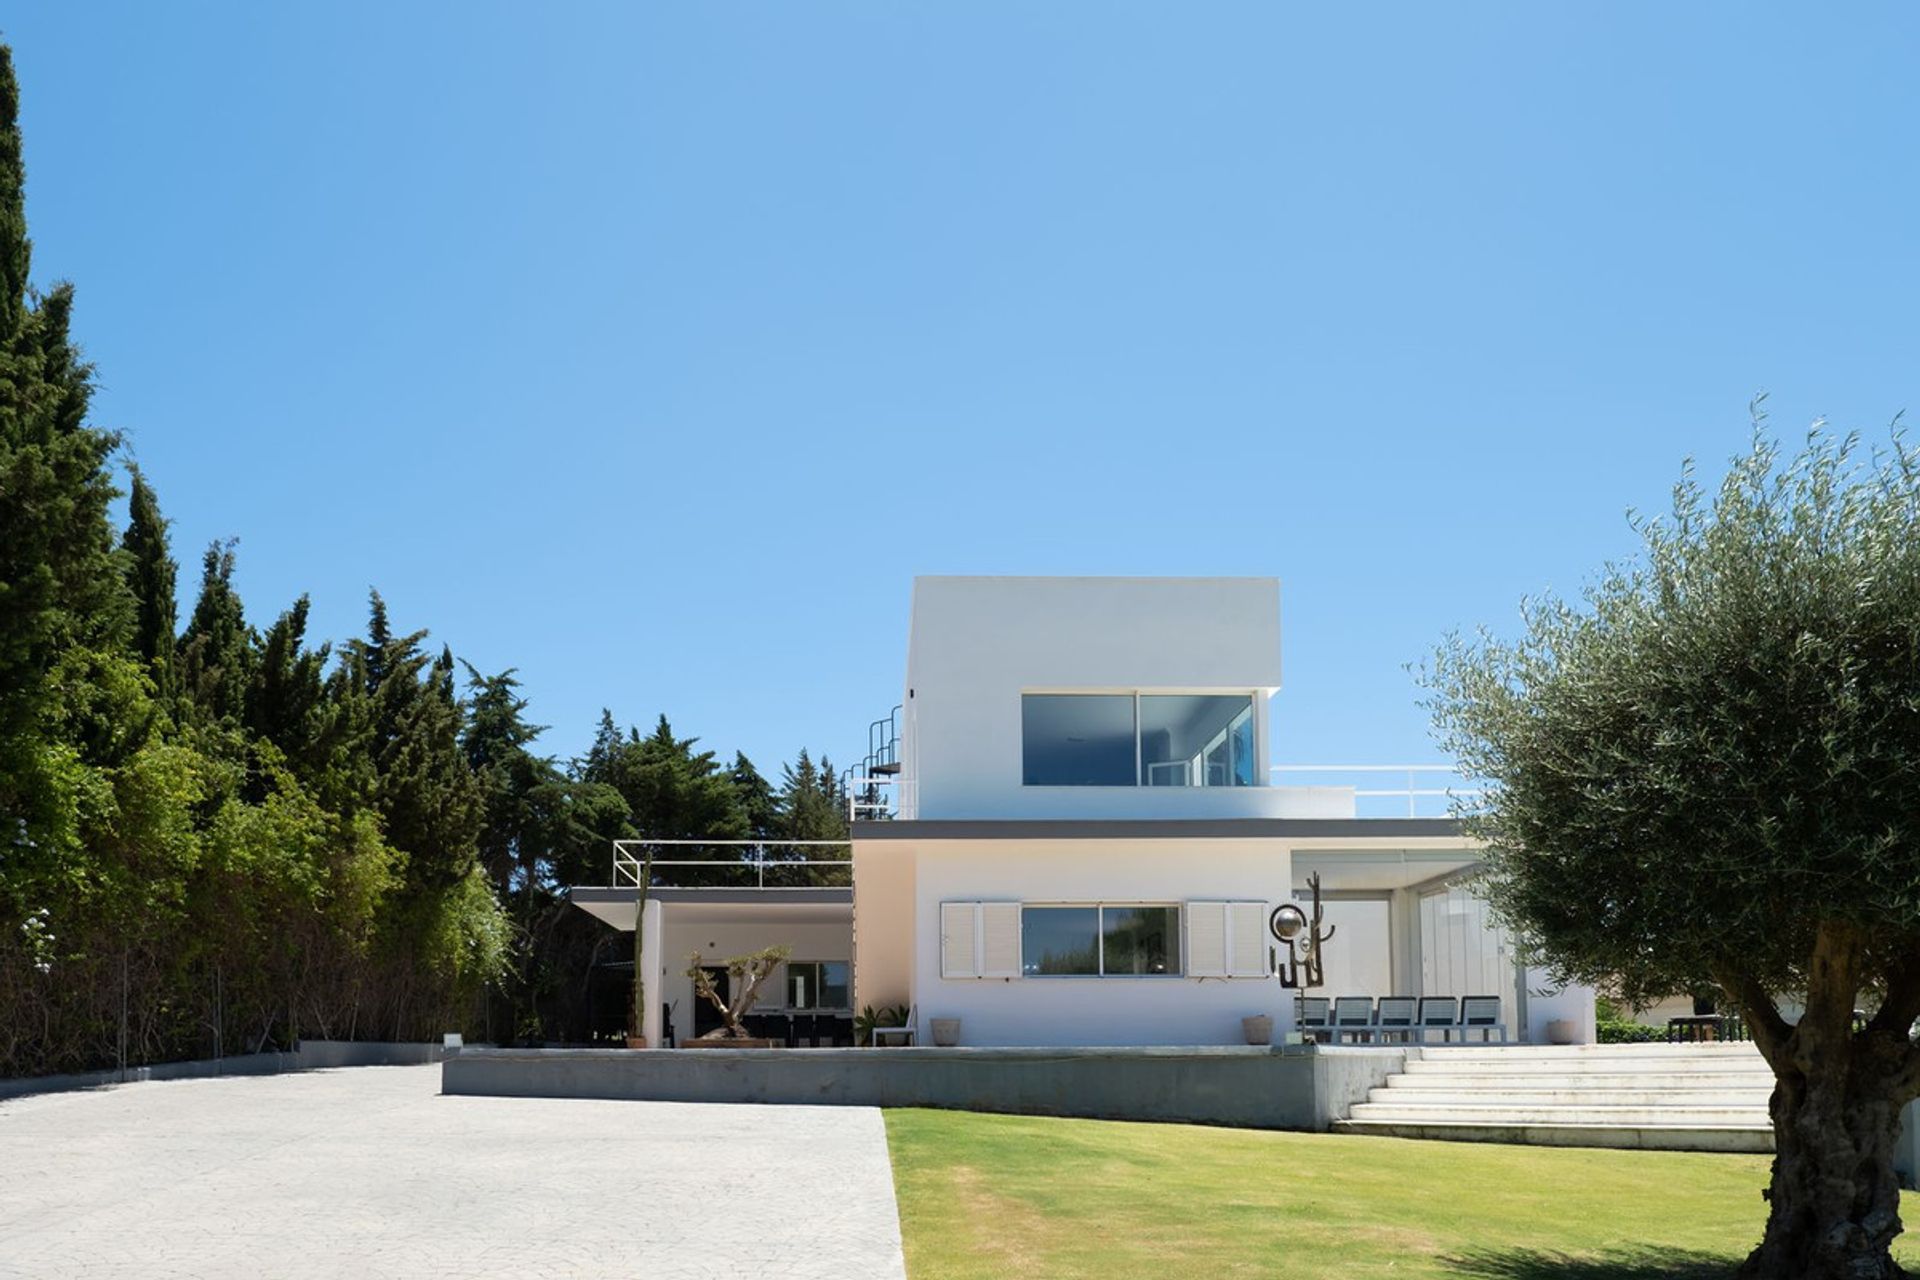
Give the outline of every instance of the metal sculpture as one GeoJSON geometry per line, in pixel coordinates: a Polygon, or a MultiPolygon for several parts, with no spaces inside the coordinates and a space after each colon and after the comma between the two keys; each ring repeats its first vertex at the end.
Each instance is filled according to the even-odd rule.
{"type": "Polygon", "coordinates": [[[1322,948],[1333,937],[1337,926],[1322,927],[1323,915],[1320,890],[1320,875],[1316,872],[1308,877],[1307,883],[1311,896],[1311,916],[1294,903],[1283,903],[1272,912],[1269,922],[1270,933],[1287,948],[1285,962],[1280,962],[1277,949],[1274,954],[1275,971],[1283,987],[1309,989],[1324,985],[1322,948]]]}

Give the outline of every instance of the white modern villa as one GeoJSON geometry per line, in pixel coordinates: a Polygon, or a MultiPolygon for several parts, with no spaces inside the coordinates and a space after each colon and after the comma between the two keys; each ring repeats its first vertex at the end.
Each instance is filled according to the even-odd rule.
{"type": "MultiPolygon", "coordinates": [[[[661,870],[645,908],[649,1043],[682,1042],[711,1026],[683,973],[690,951],[715,959],[781,943],[793,956],[757,1010],[784,1020],[791,1044],[848,1043],[854,1009],[906,1006],[922,1045],[935,1019],[964,1046],[1243,1045],[1243,1018],[1270,1016],[1277,1042],[1296,1030],[1297,995],[1276,978],[1269,914],[1289,901],[1311,910],[1309,878],[1317,877],[1325,923],[1333,928],[1316,997],[1494,997],[1513,1039],[1593,1038],[1593,991],[1556,988],[1523,967],[1473,891],[1477,851],[1446,812],[1451,776],[1442,770],[1271,764],[1271,720],[1284,712],[1279,584],[1271,578],[921,577],[915,581],[899,710],[882,720],[865,769],[851,780],[856,809],[850,849],[812,851],[838,867],[843,884],[783,883],[777,866],[748,885],[673,888],[674,847],[656,848],[661,870]]],[[[618,852],[611,885],[575,889],[575,902],[619,929],[634,928],[638,851],[618,852]]]]}

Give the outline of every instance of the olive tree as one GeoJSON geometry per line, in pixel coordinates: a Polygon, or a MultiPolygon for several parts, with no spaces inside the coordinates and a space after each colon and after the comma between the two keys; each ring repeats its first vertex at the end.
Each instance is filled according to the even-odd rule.
{"type": "Polygon", "coordinates": [[[1920,1094],[1920,1054],[1909,1031],[1920,1011],[1920,455],[1896,424],[1889,447],[1870,451],[1817,425],[1799,452],[1786,456],[1757,425],[1755,445],[1712,490],[1685,467],[1668,516],[1634,519],[1642,554],[1602,570],[1578,600],[1528,601],[1518,640],[1451,636],[1424,675],[1441,742],[1489,788],[1464,825],[1485,844],[1488,896],[1544,962],[1565,978],[1613,986],[1635,1003],[1708,985],[1738,1007],[1777,1081],[1770,1105],[1776,1143],[1765,1232],[1741,1274],[1773,1278],[1902,1276],[1888,1249],[1901,1227],[1892,1157],[1902,1105],[1920,1094]]]}
{"type": "Polygon", "coordinates": [[[696,996],[708,1000],[723,1019],[723,1025],[703,1038],[708,1039],[744,1039],[749,1037],[742,1022],[757,1000],[763,985],[790,956],[792,948],[777,944],[752,953],[729,958],[721,962],[730,979],[730,996],[723,996],[711,979],[700,952],[696,950],[690,955],[687,976],[693,980],[696,996]]]}

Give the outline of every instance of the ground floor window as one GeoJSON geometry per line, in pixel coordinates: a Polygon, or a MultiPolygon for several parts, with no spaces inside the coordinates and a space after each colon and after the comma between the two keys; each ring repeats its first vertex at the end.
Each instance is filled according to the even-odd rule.
{"type": "Polygon", "coordinates": [[[796,961],[786,965],[786,1002],[788,1008],[799,1010],[817,1009],[828,1010],[843,1010],[851,1007],[851,999],[848,961],[796,961]]]}
{"type": "Polygon", "coordinates": [[[1179,907],[1154,904],[1077,904],[1045,905],[1025,904],[1021,911],[1021,952],[1023,976],[1178,976],[1181,970],[1179,959],[1179,907]]]}

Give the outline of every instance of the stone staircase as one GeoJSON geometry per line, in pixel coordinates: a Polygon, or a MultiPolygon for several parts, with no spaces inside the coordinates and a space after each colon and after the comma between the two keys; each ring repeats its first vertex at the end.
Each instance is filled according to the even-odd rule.
{"type": "Polygon", "coordinates": [[[1768,1108],[1774,1077],[1750,1043],[1553,1046],[1411,1047],[1403,1068],[1332,1126],[1336,1132],[1413,1138],[1581,1146],[1736,1152],[1772,1152],[1773,1140],[1768,1108]]]}

